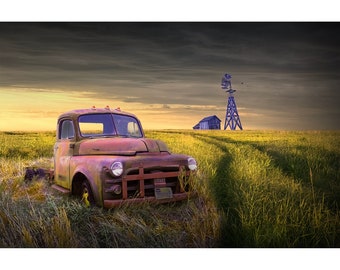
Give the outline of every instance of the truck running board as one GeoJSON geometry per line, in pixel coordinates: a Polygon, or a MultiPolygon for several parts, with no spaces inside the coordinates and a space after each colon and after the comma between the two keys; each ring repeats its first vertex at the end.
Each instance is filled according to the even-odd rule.
{"type": "Polygon", "coordinates": [[[70,190],[62,187],[58,185],[54,184],[51,186],[51,187],[55,189],[56,190],[57,190],[62,193],[65,194],[69,194],[70,192],[70,190]]]}

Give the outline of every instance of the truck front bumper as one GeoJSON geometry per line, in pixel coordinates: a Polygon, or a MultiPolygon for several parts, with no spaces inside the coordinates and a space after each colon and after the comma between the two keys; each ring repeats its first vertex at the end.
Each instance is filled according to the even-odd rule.
{"type": "Polygon", "coordinates": [[[158,199],[155,197],[132,198],[127,199],[113,200],[104,200],[104,208],[112,208],[120,205],[127,204],[133,204],[138,203],[149,202],[158,204],[165,203],[174,202],[184,200],[188,198],[188,193],[177,193],[172,195],[174,196],[171,198],[162,199],[158,199]]]}

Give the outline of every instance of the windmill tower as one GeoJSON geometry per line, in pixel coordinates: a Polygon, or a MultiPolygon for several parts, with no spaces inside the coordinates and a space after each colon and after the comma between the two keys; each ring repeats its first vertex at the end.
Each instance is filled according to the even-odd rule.
{"type": "Polygon", "coordinates": [[[237,125],[241,130],[243,129],[241,123],[238,113],[235,101],[233,94],[237,90],[232,89],[231,82],[231,75],[227,74],[225,74],[222,78],[221,88],[225,90],[228,94],[229,93],[227,106],[226,111],[226,116],[225,120],[224,129],[225,131],[229,126],[231,130],[235,130],[237,125]]]}

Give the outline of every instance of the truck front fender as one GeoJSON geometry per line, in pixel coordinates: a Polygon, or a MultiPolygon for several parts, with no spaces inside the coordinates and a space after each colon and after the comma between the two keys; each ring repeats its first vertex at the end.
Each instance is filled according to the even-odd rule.
{"type": "Polygon", "coordinates": [[[95,201],[97,205],[102,206],[102,202],[101,189],[102,186],[100,182],[100,172],[92,171],[82,166],[79,166],[79,167],[75,169],[73,174],[71,187],[72,189],[72,194],[77,193],[78,188],[80,188],[83,181],[87,181],[89,184],[94,197],[95,201]]]}

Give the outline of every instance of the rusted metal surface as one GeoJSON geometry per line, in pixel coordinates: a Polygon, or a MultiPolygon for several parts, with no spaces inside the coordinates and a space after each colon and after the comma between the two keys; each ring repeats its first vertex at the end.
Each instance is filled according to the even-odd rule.
{"type": "Polygon", "coordinates": [[[64,194],[70,194],[70,190],[68,189],[66,189],[60,186],[53,184],[51,187],[56,190],[64,194]]]}
{"type": "MultiPolygon", "coordinates": [[[[165,143],[161,141],[145,138],[139,121],[133,114],[107,109],[94,109],[74,110],[63,114],[58,118],[57,135],[57,140],[54,147],[54,188],[65,193],[80,194],[82,183],[86,182],[97,205],[109,208],[128,202],[135,203],[146,201],[160,203],[183,200],[188,196],[184,181],[189,178],[191,172],[188,167],[188,156],[170,153],[165,143]],[[121,120],[124,115],[134,117],[133,124],[138,123],[141,138],[134,138],[126,136],[100,136],[96,134],[83,137],[78,122],[79,116],[91,114],[90,118],[95,114],[102,115],[117,114],[121,120]],[[116,162],[121,166],[122,174],[115,175],[110,167],[116,162]],[[67,132],[61,131],[63,122],[67,122],[68,126],[67,132]]],[[[114,126],[114,130],[118,131],[119,127],[114,126]]]]}
{"type": "MultiPolygon", "coordinates": [[[[138,191],[138,197],[142,197],[141,198],[145,197],[145,188],[144,181],[147,180],[154,180],[153,185],[153,187],[151,183],[151,188],[169,187],[167,186],[169,185],[166,180],[166,179],[173,178],[179,178],[180,175],[182,170],[179,167],[179,171],[171,172],[158,172],[145,174],[144,172],[144,168],[143,167],[139,167],[139,173],[136,175],[127,175],[122,178],[122,186],[123,194],[122,199],[124,200],[128,199],[128,182],[133,181],[139,181],[139,189],[135,190],[138,191]],[[164,181],[160,182],[161,181],[156,181],[160,179],[164,179],[164,181]]],[[[175,194],[185,192],[184,188],[183,187],[180,182],[180,181],[175,182],[175,186],[174,190],[175,194]]],[[[189,172],[186,172],[185,175],[187,177],[189,176],[189,172]]]]}
{"type": "Polygon", "coordinates": [[[149,202],[158,204],[165,203],[180,201],[184,200],[188,198],[188,193],[180,193],[178,194],[174,194],[173,198],[171,199],[167,199],[157,200],[156,197],[133,198],[126,200],[104,200],[104,208],[111,208],[119,206],[124,204],[133,203],[138,203],[149,202]]]}
{"type": "Polygon", "coordinates": [[[81,142],[79,146],[75,146],[76,151],[75,151],[74,155],[123,155],[132,156],[138,153],[149,152],[153,153],[162,152],[168,152],[166,145],[161,141],[142,138],[143,139],[129,138],[120,138],[102,138],[86,140],[81,142]]]}

